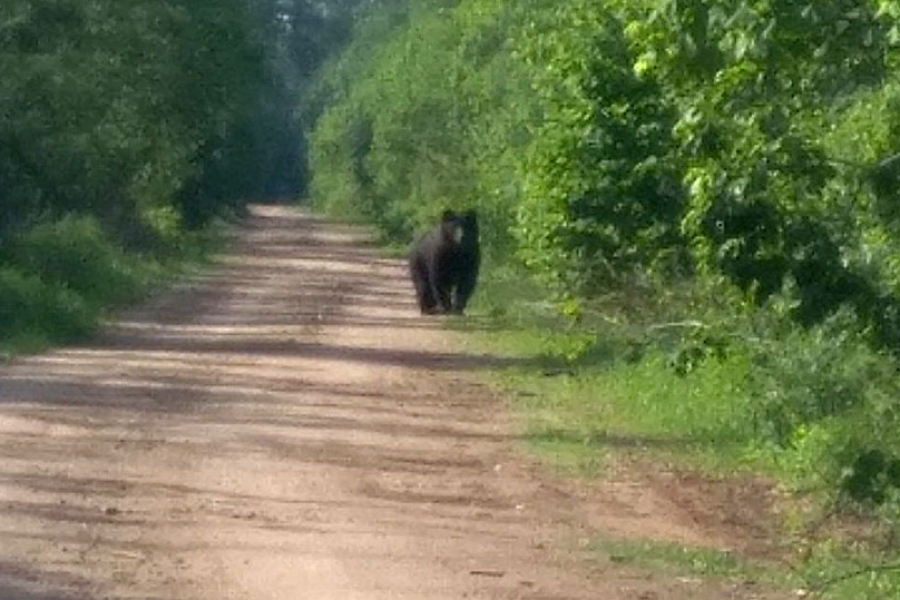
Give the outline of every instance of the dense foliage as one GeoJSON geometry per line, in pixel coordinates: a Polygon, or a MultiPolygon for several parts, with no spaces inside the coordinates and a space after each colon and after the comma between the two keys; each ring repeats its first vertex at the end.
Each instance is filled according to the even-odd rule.
{"type": "Polygon", "coordinates": [[[583,332],[590,328],[589,317],[619,297],[621,317],[646,327],[643,335],[627,334],[640,359],[665,351],[678,374],[686,377],[710,360],[737,357],[746,384],[736,419],[753,429],[750,452],[772,452],[782,464],[795,464],[797,481],[817,481],[838,500],[890,510],[900,505],[900,449],[896,365],[900,350],[900,126],[900,2],[881,0],[766,1],[762,0],[521,0],[450,0],[435,3],[395,2],[377,7],[360,19],[347,50],[323,68],[313,95],[321,115],[310,132],[313,200],[332,211],[365,216],[398,238],[408,240],[446,206],[479,208],[490,262],[500,266],[513,256],[536,276],[583,332]]]}
{"type": "Polygon", "coordinates": [[[235,202],[235,194],[213,188],[250,187],[249,181],[219,181],[227,171],[219,164],[251,159],[238,153],[260,150],[241,147],[238,141],[256,106],[265,80],[261,45],[243,23],[250,17],[242,3],[169,3],[142,1],[84,3],[42,0],[13,0],[0,7],[0,68],[4,82],[0,105],[0,178],[3,182],[3,228],[8,231],[28,225],[50,213],[87,212],[116,227],[141,226],[152,229],[166,209],[198,223],[215,202],[235,202]]]}
{"type": "Polygon", "coordinates": [[[218,215],[239,213],[246,201],[298,193],[303,188],[302,145],[297,123],[298,86],[345,40],[358,0],[343,0],[326,3],[303,0],[195,0],[11,0],[0,3],[0,268],[0,346],[16,336],[66,338],[89,330],[103,306],[134,296],[160,272],[159,260],[170,261],[197,246],[186,238],[218,215]]]}

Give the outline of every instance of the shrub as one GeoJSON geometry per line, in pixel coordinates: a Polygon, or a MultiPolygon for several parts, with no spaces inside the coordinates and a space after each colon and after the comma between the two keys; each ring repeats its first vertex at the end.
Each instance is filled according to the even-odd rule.
{"type": "Polygon", "coordinates": [[[752,397],[751,408],[758,435],[770,443],[799,484],[819,487],[837,498],[872,505],[882,504],[890,498],[900,499],[900,417],[895,400],[900,396],[900,385],[894,357],[871,348],[862,334],[855,315],[845,308],[810,330],[790,325],[784,335],[772,333],[765,338],[768,342],[755,344],[748,388],[752,397]]]}
{"type": "Polygon", "coordinates": [[[36,276],[24,274],[19,270],[3,266],[0,270],[0,330],[4,341],[27,337],[49,341],[66,341],[85,334],[96,324],[97,314],[76,294],[60,285],[48,284],[36,276]]]}
{"type": "Polygon", "coordinates": [[[84,216],[68,216],[58,221],[41,223],[9,244],[7,258],[20,268],[38,277],[47,284],[63,287],[78,294],[93,305],[107,301],[121,302],[134,297],[148,283],[149,274],[137,267],[137,259],[127,255],[106,236],[95,218],[84,216]]]}

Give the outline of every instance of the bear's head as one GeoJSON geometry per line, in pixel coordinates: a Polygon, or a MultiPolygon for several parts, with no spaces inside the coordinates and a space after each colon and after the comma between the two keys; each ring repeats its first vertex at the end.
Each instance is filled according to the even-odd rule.
{"type": "Polygon", "coordinates": [[[460,214],[458,214],[451,210],[446,210],[442,213],[441,222],[441,229],[444,239],[458,247],[471,248],[477,246],[478,242],[478,228],[477,215],[474,210],[468,210],[460,214]]]}

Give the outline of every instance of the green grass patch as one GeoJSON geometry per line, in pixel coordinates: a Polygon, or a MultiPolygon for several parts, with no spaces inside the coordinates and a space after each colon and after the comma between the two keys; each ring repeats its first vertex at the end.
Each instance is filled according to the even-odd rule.
{"type": "Polygon", "coordinates": [[[812,547],[808,558],[798,567],[797,574],[805,588],[814,591],[816,598],[835,600],[894,600],[900,597],[900,562],[895,553],[874,552],[857,547],[853,544],[838,544],[831,542],[825,542],[812,547]]]}
{"type": "Polygon", "coordinates": [[[738,352],[721,359],[711,358],[688,375],[680,374],[674,363],[668,347],[647,347],[631,326],[609,321],[589,325],[572,323],[552,304],[535,300],[536,291],[528,281],[509,276],[488,280],[479,292],[473,312],[471,343],[482,349],[513,358],[517,366],[495,373],[495,380],[519,400],[513,404],[522,419],[529,444],[549,462],[565,470],[589,474],[596,471],[610,451],[654,452],[671,460],[689,457],[730,473],[737,468],[746,468],[751,438],[746,426],[749,397],[744,387],[750,359],[738,352]]]}
{"type": "Polygon", "coordinates": [[[542,429],[535,428],[526,433],[525,438],[534,449],[542,456],[550,459],[557,469],[580,477],[593,477],[598,475],[602,470],[606,456],[605,448],[589,435],[583,435],[577,431],[542,429]]]}
{"type": "Polygon", "coordinates": [[[596,465],[598,456],[610,451],[637,451],[665,456],[668,462],[679,459],[702,460],[707,467],[729,473],[746,466],[750,458],[751,434],[745,429],[748,397],[741,386],[747,366],[743,356],[716,362],[690,377],[678,376],[667,363],[667,356],[656,354],[638,362],[603,359],[601,364],[570,364],[548,352],[548,346],[557,346],[554,333],[546,333],[538,339],[523,333],[492,332],[475,338],[481,347],[489,344],[493,350],[507,355],[514,353],[526,363],[541,366],[512,369],[496,375],[500,384],[519,398],[515,405],[526,425],[526,434],[538,450],[553,449],[548,458],[555,463],[596,465]]]}
{"type": "Polygon", "coordinates": [[[587,548],[612,562],[680,576],[707,579],[751,581],[765,585],[781,587],[802,587],[801,580],[780,566],[744,559],[732,552],[706,548],[687,547],[679,544],[649,540],[606,537],[594,537],[587,548]]]}

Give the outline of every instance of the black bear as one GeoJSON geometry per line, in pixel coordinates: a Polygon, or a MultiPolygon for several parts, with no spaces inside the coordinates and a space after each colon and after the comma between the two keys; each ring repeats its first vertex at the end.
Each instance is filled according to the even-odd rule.
{"type": "Polygon", "coordinates": [[[476,284],[480,263],[480,253],[477,215],[473,209],[459,214],[447,209],[442,215],[440,223],[431,231],[418,240],[412,247],[409,258],[410,273],[415,287],[418,303],[422,314],[432,314],[438,312],[462,314],[476,284]]]}

